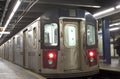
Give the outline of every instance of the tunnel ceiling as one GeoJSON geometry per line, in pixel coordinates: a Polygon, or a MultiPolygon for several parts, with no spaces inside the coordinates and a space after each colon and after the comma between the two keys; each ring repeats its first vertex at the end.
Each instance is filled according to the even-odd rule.
{"type": "MultiPolygon", "coordinates": [[[[33,21],[47,11],[51,9],[64,7],[68,7],[79,8],[85,9],[92,13],[94,13],[100,10],[102,10],[108,7],[116,5],[120,3],[120,1],[118,0],[22,0],[22,2],[20,6],[10,22],[6,30],[7,31],[8,31],[12,32],[8,35],[3,35],[1,39],[0,37],[0,44],[4,43],[6,41],[22,29],[33,21]],[[92,6],[101,6],[100,8],[90,7],[92,6]]],[[[0,0],[0,24],[2,28],[5,24],[11,12],[13,7],[15,4],[17,0],[0,0]]],[[[116,13],[118,14],[115,14],[111,16],[109,16],[110,22],[114,22],[115,21],[120,20],[119,15],[120,13],[116,13]]]]}
{"type": "Polygon", "coordinates": [[[0,21],[1,19],[2,18],[5,7],[6,3],[6,0],[0,0],[0,21]]]}

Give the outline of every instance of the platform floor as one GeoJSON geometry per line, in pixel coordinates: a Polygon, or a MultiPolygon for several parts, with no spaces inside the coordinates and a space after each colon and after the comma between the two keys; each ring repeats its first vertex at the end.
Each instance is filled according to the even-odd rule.
{"type": "Polygon", "coordinates": [[[120,72],[120,63],[118,58],[113,58],[115,59],[111,59],[111,64],[106,64],[102,62],[100,62],[99,67],[101,68],[99,69],[111,71],[120,72]]]}
{"type": "MultiPolygon", "coordinates": [[[[12,63],[0,58],[0,79],[46,79],[40,75],[25,69],[17,65],[13,64],[12,63]]],[[[100,62],[99,67],[101,68],[99,69],[110,71],[120,72],[120,64],[118,59],[116,58],[117,59],[112,59],[112,60],[111,64],[106,64],[102,62],[100,62]]]]}
{"type": "Polygon", "coordinates": [[[0,79],[45,79],[45,78],[37,74],[25,69],[21,67],[11,63],[7,61],[0,58],[0,79]]]}

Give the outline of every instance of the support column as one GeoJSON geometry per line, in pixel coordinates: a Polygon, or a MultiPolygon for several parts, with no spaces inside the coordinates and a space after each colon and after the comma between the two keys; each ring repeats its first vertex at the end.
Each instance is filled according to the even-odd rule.
{"type": "Polygon", "coordinates": [[[103,18],[102,21],[102,30],[103,34],[102,32],[103,38],[103,53],[105,60],[106,65],[107,64],[111,64],[111,60],[110,47],[110,38],[109,25],[109,20],[107,18],[103,18]]]}

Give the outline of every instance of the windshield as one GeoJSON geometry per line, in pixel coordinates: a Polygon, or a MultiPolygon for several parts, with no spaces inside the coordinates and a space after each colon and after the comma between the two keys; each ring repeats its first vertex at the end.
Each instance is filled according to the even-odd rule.
{"type": "Polygon", "coordinates": [[[56,23],[52,23],[50,24],[45,24],[44,29],[44,45],[47,46],[57,46],[58,44],[58,27],[56,23]]]}
{"type": "Polygon", "coordinates": [[[93,45],[95,45],[95,27],[92,25],[87,25],[87,44],[88,46],[93,45]]]}

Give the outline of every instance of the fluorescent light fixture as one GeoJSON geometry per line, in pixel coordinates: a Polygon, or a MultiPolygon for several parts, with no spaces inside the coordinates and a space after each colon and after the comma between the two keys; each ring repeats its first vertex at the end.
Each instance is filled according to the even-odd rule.
{"type": "Polygon", "coordinates": [[[120,25],[120,21],[119,23],[116,23],[110,24],[110,27],[120,25]]]}
{"type": "MultiPolygon", "coordinates": [[[[92,5],[77,5],[75,6],[80,6],[89,7],[96,8],[100,8],[102,6],[92,5]]],[[[72,5],[72,4],[71,3],[71,5],[72,5]]]]}
{"type": "Polygon", "coordinates": [[[0,34],[10,34],[10,32],[0,32],[0,34]]]}
{"type": "Polygon", "coordinates": [[[100,8],[102,6],[91,6],[95,8],[100,8]]]}
{"type": "Polygon", "coordinates": [[[116,9],[119,9],[120,7],[120,5],[118,5],[117,4],[116,9]]]}
{"type": "Polygon", "coordinates": [[[5,30],[6,29],[8,25],[15,13],[19,6],[20,6],[21,2],[22,1],[18,0],[17,1],[13,9],[13,10],[10,15],[3,29],[4,32],[5,30]]]}
{"type": "MultiPolygon", "coordinates": [[[[4,32],[12,18],[17,10],[21,3],[21,0],[17,0],[17,1],[9,17],[4,27],[2,32],[4,32]]],[[[1,33],[0,38],[2,35],[1,33]]]]}
{"type": "Polygon", "coordinates": [[[110,28],[109,31],[114,31],[120,29],[119,27],[114,27],[116,28],[110,28]]]}
{"type": "Polygon", "coordinates": [[[94,17],[97,17],[104,14],[111,12],[115,10],[115,8],[111,8],[104,10],[97,13],[93,14],[94,17]]]}

